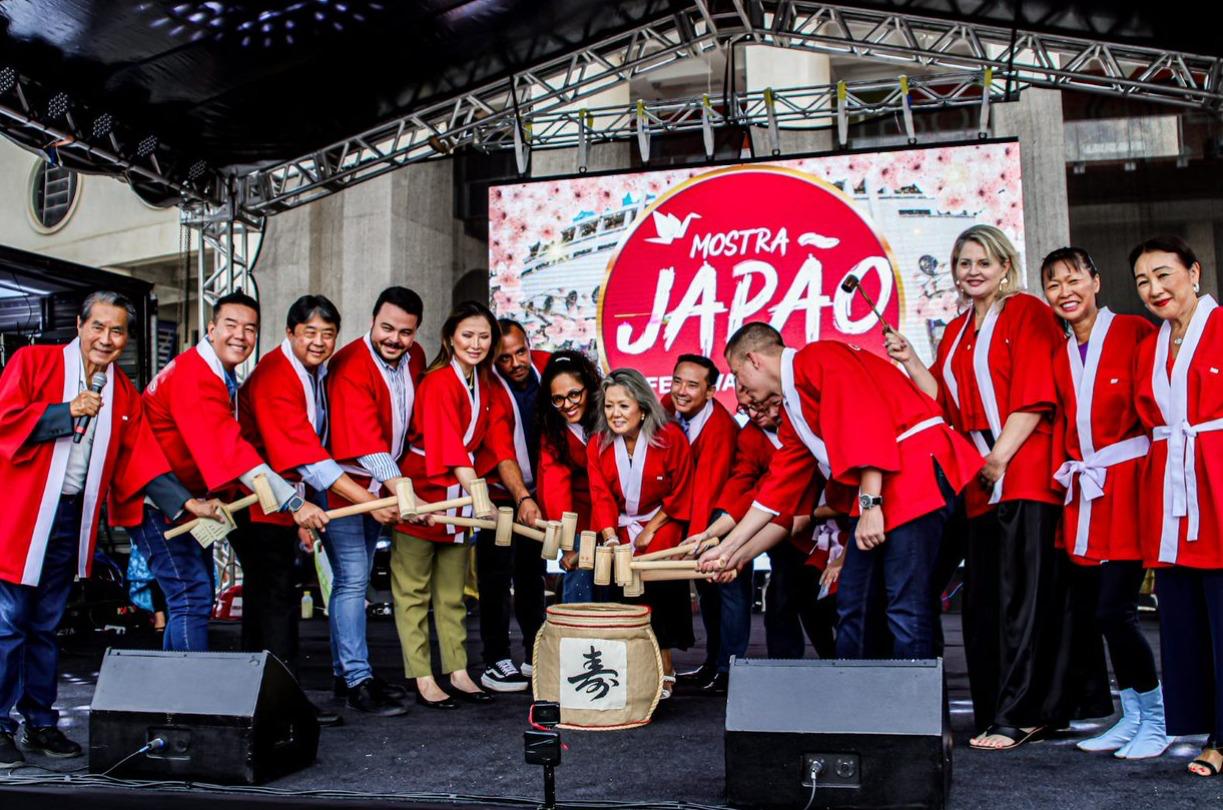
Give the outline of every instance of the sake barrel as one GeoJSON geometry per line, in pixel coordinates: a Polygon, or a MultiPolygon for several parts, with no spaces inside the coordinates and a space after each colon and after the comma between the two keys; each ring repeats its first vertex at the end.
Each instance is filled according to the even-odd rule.
{"type": "Polygon", "coordinates": [[[637,727],[649,722],[661,696],[663,670],[658,644],[650,625],[650,610],[648,606],[610,603],[572,603],[548,607],[546,621],[536,638],[533,654],[532,689],[536,701],[556,701],[560,706],[561,728],[584,730],[613,730],[637,727]]]}

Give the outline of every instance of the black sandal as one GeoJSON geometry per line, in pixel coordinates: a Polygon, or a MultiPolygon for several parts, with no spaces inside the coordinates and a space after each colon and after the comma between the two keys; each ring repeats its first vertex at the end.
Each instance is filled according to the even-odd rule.
{"type": "Polygon", "coordinates": [[[1202,778],[1206,778],[1217,776],[1220,772],[1220,768],[1212,762],[1205,758],[1208,754],[1212,753],[1219,756],[1223,760],[1223,752],[1217,748],[1207,747],[1201,753],[1198,757],[1191,761],[1187,767],[1188,772],[1193,775],[1202,778]],[[1203,774],[1192,770],[1192,765],[1198,765],[1208,769],[1211,773],[1203,774]]]}
{"type": "Polygon", "coordinates": [[[1015,749],[1028,742],[1035,742],[1045,738],[1049,730],[1049,726],[1038,726],[1029,731],[1025,731],[1019,728],[994,724],[990,726],[980,737],[999,736],[1007,737],[1013,740],[1011,744],[999,747],[980,745],[975,745],[973,739],[969,741],[969,746],[975,750],[988,751],[1006,751],[1015,749]]]}

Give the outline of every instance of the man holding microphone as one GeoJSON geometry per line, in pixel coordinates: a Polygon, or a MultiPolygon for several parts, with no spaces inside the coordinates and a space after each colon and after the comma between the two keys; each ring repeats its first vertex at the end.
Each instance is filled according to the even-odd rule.
{"type": "Polygon", "coordinates": [[[21,746],[54,758],[80,755],[81,747],[57,730],[57,632],[74,578],[89,576],[102,506],[108,504],[108,519],[113,526],[138,521],[141,501],[146,494],[166,516],[216,517],[220,503],[192,498],[172,473],[145,420],[140,395],[115,362],[126,346],[136,310],[126,298],[114,292],[95,292],[86,298],[78,316],[78,337],[67,345],[33,345],[17,351],[0,376],[0,487],[18,508],[9,513],[0,529],[0,768],[16,767],[25,761],[13,738],[18,726],[10,715],[15,706],[24,719],[21,746]]]}

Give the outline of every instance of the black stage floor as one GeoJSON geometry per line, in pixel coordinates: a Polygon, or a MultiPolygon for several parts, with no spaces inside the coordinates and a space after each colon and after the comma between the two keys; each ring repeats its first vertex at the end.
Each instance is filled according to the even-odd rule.
{"type": "MultiPolygon", "coordinates": [[[[298,806],[311,805],[309,791],[340,790],[378,794],[433,794],[428,806],[456,806],[446,795],[483,797],[476,806],[497,806],[496,797],[518,797],[518,807],[541,796],[541,769],[524,764],[522,742],[529,699],[526,694],[499,696],[493,706],[463,706],[455,712],[432,711],[413,705],[406,717],[371,719],[344,708],[345,726],[323,731],[316,765],[269,785],[293,793],[298,806]]],[[[1072,744],[1102,724],[1076,724],[1074,734],[1002,753],[973,751],[965,744],[971,727],[959,615],[944,616],[948,634],[947,668],[956,741],[951,808],[1002,810],[1033,808],[1160,808],[1223,807],[1223,777],[1201,779],[1185,774],[1185,765],[1198,749],[1199,738],[1178,741],[1165,757],[1140,763],[1081,753],[1072,744]]],[[[620,801],[634,807],[672,801],[714,805],[723,803],[723,699],[681,693],[660,708],[650,726],[628,732],[564,732],[569,747],[556,776],[560,801],[620,801]]],[[[80,743],[87,743],[87,714],[103,646],[149,647],[154,639],[129,636],[70,640],[65,643],[60,696],[65,730],[80,743]]],[[[129,793],[120,805],[116,790],[58,783],[34,792],[0,776],[0,808],[45,807],[57,800],[74,807],[126,806],[134,807],[129,793]]],[[[303,622],[303,684],[314,701],[332,706],[326,620],[303,622]]],[[[375,668],[388,679],[402,672],[393,623],[388,619],[371,620],[370,641],[375,668]]],[[[161,794],[148,807],[204,806],[239,794],[161,794]]],[[[25,778],[83,767],[85,760],[56,761],[31,756],[29,766],[12,775],[25,778]]],[[[235,647],[237,626],[216,623],[212,631],[216,650],[235,647]]],[[[762,616],[755,616],[750,656],[764,657],[762,616]]],[[[370,797],[350,804],[333,797],[317,807],[393,806],[370,797]]],[[[478,627],[474,617],[470,622],[473,672],[479,659],[478,627]]],[[[699,662],[699,648],[675,656],[680,668],[699,662]]],[[[1151,621],[1147,629],[1155,641],[1156,625],[1151,621]]],[[[250,807],[264,802],[244,797],[250,807]]]]}

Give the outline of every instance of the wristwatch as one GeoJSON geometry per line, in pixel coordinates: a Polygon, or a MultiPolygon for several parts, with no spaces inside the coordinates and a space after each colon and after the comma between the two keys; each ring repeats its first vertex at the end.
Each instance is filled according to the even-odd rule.
{"type": "Polygon", "coordinates": [[[302,508],[305,504],[305,500],[298,494],[294,494],[288,501],[284,507],[284,511],[294,513],[302,508]]]}
{"type": "Polygon", "coordinates": [[[872,508],[879,507],[883,504],[883,499],[881,495],[870,495],[862,493],[858,497],[861,511],[866,511],[872,508]]]}

